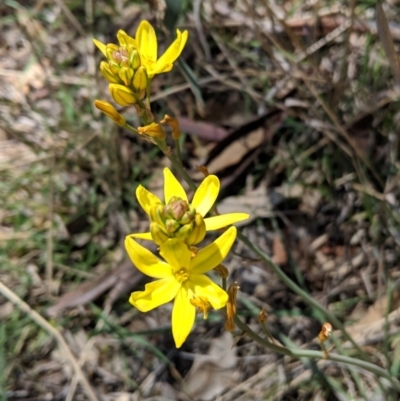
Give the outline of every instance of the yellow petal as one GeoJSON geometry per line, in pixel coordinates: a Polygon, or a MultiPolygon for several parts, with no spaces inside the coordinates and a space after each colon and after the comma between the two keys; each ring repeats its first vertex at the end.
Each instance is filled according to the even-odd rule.
{"type": "Polygon", "coordinates": [[[178,292],[175,299],[172,314],[172,331],[175,342],[176,347],[179,349],[188,336],[193,326],[195,319],[195,307],[190,303],[188,291],[183,285],[178,292]]]}
{"type": "Polygon", "coordinates": [[[172,65],[180,55],[187,41],[188,37],[188,31],[185,30],[183,33],[179,30],[177,30],[177,37],[173,43],[169,47],[165,52],[157,61],[153,71],[156,74],[169,71],[172,67],[172,65]]]}
{"type": "Polygon", "coordinates": [[[107,58],[106,47],[106,45],[105,44],[101,42],[96,39],[93,39],[93,43],[96,45],[106,58],[107,58]]]}
{"type": "Polygon", "coordinates": [[[203,274],[198,275],[196,274],[191,274],[188,284],[189,287],[197,297],[201,298],[202,297],[207,299],[211,304],[214,309],[219,309],[225,306],[229,298],[227,293],[220,287],[216,284],[209,278],[203,274]]]}
{"type": "Polygon", "coordinates": [[[224,214],[222,215],[205,218],[204,221],[206,225],[206,230],[208,231],[212,230],[216,230],[249,218],[249,214],[245,213],[227,213],[229,214],[224,214]]]}
{"type": "Polygon", "coordinates": [[[144,291],[133,292],[130,297],[129,302],[139,310],[142,312],[147,312],[159,306],[169,302],[175,297],[179,290],[181,284],[176,281],[173,277],[169,277],[146,284],[144,291]]]}
{"type": "Polygon", "coordinates": [[[155,278],[164,278],[172,275],[171,266],[157,258],[154,254],[131,238],[129,235],[125,239],[125,247],[131,260],[135,264],[136,268],[146,275],[155,278]]]}
{"type": "Polygon", "coordinates": [[[196,210],[199,213],[204,217],[209,211],[212,207],[217,199],[220,188],[220,183],[218,177],[214,175],[208,175],[202,182],[196,191],[193,198],[191,204],[196,210]]]}
{"type": "Polygon", "coordinates": [[[137,46],[135,39],[131,37],[124,31],[120,29],[117,34],[117,36],[120,46],[128,47],[126,46],[131,45],[133,45],[134,47],[138,47],[137,46]]]}
{"type": "Polygon", "coordinates": [[[188,199],[185,191],[182,186],[173,174],[170,169],[166,168],[164,170],[164,191],[165,203],[167,204],[171,198],[171,197],[176,196],[188,202],[188,199]]]}
{"type": "Polygon", "coordinates": [[[199,274],[204,273],[214,268],[220,264],[225,258],[229,252],[236,238],[237,231],[236,228],[232,226],[213,242],[209,245],[199,251],[192,259],[190,269],[192,274],[199,274]]]}
{"type": "Polygon", "coordinates": [[[148,60],[150,63],[155,63],[157,58],[157,40],[155,30],[149,22],[144,20],[140,24],[136,32],[135,40],[143,63],[146,65],[148,60]]]}
{"type": "Polygon", "coordinates": [[[150,232],[145,232],[147,233],[133,233],[128,236],[139,239],[148,240],[152,240],[152,236],[150,232]]]}
{"type": "Polygon", "coordinates": [[[160,254],[168,263],[171,267],[178,269],[182,267],[189,268],[191,259],[191,252],[188,248],[186,244],[180,240],[175,238],[176,239],[170,239],[166,241],[160,245],[160,254]]]}
{"type": "Polygon", "coordinates": [[[136,196],[140,205],[148,215],[150,214],[150,210],[152,206],[162,203],[160,199],[141,185],[139,185],[136,190],[136,196]]]}

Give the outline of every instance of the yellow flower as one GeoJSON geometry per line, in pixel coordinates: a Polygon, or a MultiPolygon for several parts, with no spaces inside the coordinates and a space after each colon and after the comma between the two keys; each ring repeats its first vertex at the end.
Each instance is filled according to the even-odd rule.
{"type": "Polygon", "coordinates": [[[151,232],[131,234],[131,237],[155,241],[159,245],[170,238],[179,238],[188,245],[194,245],[200,242],[205,236],[205,231],[216,230],[230,225],[237,222],[247,219],[249,215],[245,213],[232,213],[204,218],[216,201],[220,188],[220,183],[218,177],[211,175],[207,176],[202,182],[196,191],[190,204],[186,193],[182,186],[170,170],[167,168],[164,169],[164,192],[165,204],[155,195],[147,190],[143,186],[139,185],[136,191],[137,198],[141,206],[149,216],[151,221],[151,232]],[[152,233],[157,233],[156,239],[152,233]],[[162,225],[164,218],[164,227],[162,225]],[[191,225],[190,229],[187,228],[191,225]]]}
{"type": "Polygon", "coordinates": [[[147,249],[140,245],[128,235],[125,240],[125,246],[131,260],[141,272],[158,280],[146,284],[144,291],[135,292],[131,294],[129,302],[143,313],[174,300],[172,315],[172,332],[177,349],[181,346],[189,334],[195,321],[196,307],[203,305],[202,309],[206,315],[209,304],[215,309],[223,308],[228,300],[228,294],[204,274],[219,265],[228,254],[236,238],[237,231],[235,227],[231,227],[218,238],[214,242],[202,249],[193,257],[191,252],[184,243],[177,239],[171,239],[160,245],[160,254],[167,262],[162,261],[147,249]]]}
{"type": "Polygon", "coordinates": [[[159,124],[153,122],[153,123],[150,124],[146,126],[141,127],[137,127],[140,134],[150,138],[155,138],[162,141],[166,139],[166,135],[162,128],[159,124]]]}
{"type": "Polygon", "coordinates": [[[188,39],[188,31],[181,32],[180,30],[177,30],[177,37],[161,57],[157,59],[157,55],[158,45],[155,31],[151,24],[147,21],[142,21],[137,29],[135,39],[136,47],[139,53],[142,65],[146,67],[148,76],[151,79],[156,74],[167,72],[171,70],[175,61],[181,53],[188,39]]]}

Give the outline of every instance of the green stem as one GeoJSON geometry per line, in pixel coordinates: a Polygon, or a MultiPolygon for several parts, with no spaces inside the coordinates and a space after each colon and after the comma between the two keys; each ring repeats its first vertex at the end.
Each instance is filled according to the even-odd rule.
{"type": "Polygon", "coordinates": [[[182,155],[181,150],[179,138],[174,140],[177,157],[177,160],[182,167],[183,164],[182,159],[182,155]]]}
{"type": "Polygon", "coordinates": [[[182,165],[182,164],[174,155],[165,153],[167,154],[166,155],[169,159],[174,167],[188,184],[190,188],[194,191],[198,188],[197,187],[193,180],[191,178],[182,165]]]}
{"type": "MultiPolygon", "coordinates": [[[[246,333],[247,336],[259,344],[275,352],[294,358],[327,359],[321,351],[294,349],[290,349],[270,342],[262,338],[236,316],[235,317],[235,323],[239,329],[246,333]]],[[[340,363],[356,366],[364,369],[380,377],[387,379],[396,391],[400,391],[400,382],[393,377],[384,369],[372,363],[359,359],[332,353],[330,353],[328,360],[340,363]]]]}

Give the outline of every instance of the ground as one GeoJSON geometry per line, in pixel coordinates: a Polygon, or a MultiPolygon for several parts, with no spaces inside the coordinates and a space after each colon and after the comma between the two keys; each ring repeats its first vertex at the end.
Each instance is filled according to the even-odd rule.
{"type": "MultiPolygon", "coordinates": [[[[379,7],[374,0],[305,2],[287,1],[268,2],[216,0],[190,1],[115,1],[8,0],[0,5],[0,382],[0,400],[248,400],[398,400],[398,394],[387,381],[368,371],[332,361],[282,356],[263,347],[236,328],[231,334],[224,329],[225,314],[216,310],[204,321],[199,313],[195,328],[181,349],[176,349],[171,335],[170,304],[143,315],[128,303],[129,293],[143,288],[148,279],[136,270],[124,251],[123,240],[128,233],[148,231],[148,221],[134,194],[139,183],[159,194],[163,186],[162,169],[170,163],[156,147],[107,119],[93,105],[95,98],[111,101],[106,82],[98,69],[102,56],[92,43],[92,37],[106,43],[115,42],[119,28],[133,36],[141,20],[149,20],[158,30],[160,53],[174,39],[176,28],[189,30],[189,41],[172,71],[155,77],[152,86],[152,112],[160,119],[167,113],[180,119],[184,163],[188,172],[198,183],[203,175],[195,166],[204,165],[222,181],[218,212],[248,212],[251,218],[237,227],[254,244],[272,259],[273,267],[238,239],[226,263],[229,271],[228,283],[238,283],[238,317],[266,339],[258,320],[261,307],[268,313],[267,325],[275,340],[297,350],[321,350],[317,337],[329,311],[346,328],[354,343],[347,341],[342,328],[333,323],[333,334],[326,344],[327,351],[365,360],[382,367],[395,380],[399,375],[399,278],[400,215],[399,210],[400,152],[399,129],[400,120],[399,1],[389,0],[379,7]],[[287,284],[279,272],[304,293],[287,284]]],[[[118,108],[135,128],[141,124],[133,109],[118,108]]]]}

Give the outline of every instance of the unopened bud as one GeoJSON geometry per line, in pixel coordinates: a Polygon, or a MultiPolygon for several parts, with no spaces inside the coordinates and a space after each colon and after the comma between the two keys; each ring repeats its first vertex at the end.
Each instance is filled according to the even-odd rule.
{"type": "Polygon", "coordinates": [[[121,82],[120,78],[112,72],[110,66],[108,62],[104,61],[103,60],[100,64],[100,70],[105,78],[110,83],[120,84],[121,82]]]}
{"type": "Polygon", "coordinates": [[[112,97],[116,103],[122,106],[129,106],[134,104],[137,102],[136,97],[135,97],[133,92],[128,88],[122,85],[116,84],[110,84],[109,86],[109,90],[112,97]]]}
{"type": "Polygon", "coordinates": [[[161,245],[162,244],[166,241],[171,238],[164,230],[159,224],[153,222],[151,223],[150,224],[150,230],[153,240],[157,245],[161,245]]]}
{"type": "Polygon", "coordinates": [[[180,225],[176,220],[172,219],[167,219],[165,223],[165,227],[167,232],[170,234],[172,234],[176,232],[180,227],[180,225]]]}
{"type": "Polygon", "coordinates": [[[96,108],[97,108],[116,123],[121,126],[125,126],[126,122],[125,118],[119,113],[117,111],[110,103],[102,100],[96,100],[94,103],[96,108]]]}
{"type": "Polygon", "coordinates": [[[204,220],[202,216],[198,213],[196,213],[196,214],[193,221],[194,225],[194,227],[191,233],[188,237],[186,241],[187,245],[194,245],[202,241],[204,238],[206,234],[206,228],[204,220]]]}
{"type": "Polygon", "coordinates": [[[193,230],[193,223],[191,223],[180,227],[175,233],[174,231],[174,237],[184,240],[186,240],[190,235],[193,230]]]}
{"type": "Polygon", "coordinates": [[[148,82],[147,72],[145,67],[141,65],[137,70],[134,76],[133,81],[133,85],[134,89],[138,92],[144,91],[147,88],[148,82]]]}
{"type": "Polygon", "coordinates": [[[134,73],[133,69],[132,69],[128,67],[123,67],[118,71],[118,75],[119,77],[123,82],[125,86],[130,86],[134,73]]]}
{"type": "Polygon", "coordinates": [[[175,200],[171,199],[168,205],[164,208],[166,214],[176,220],[180,221],[181,224],[186,224],[191,222],[191,220],[185,221],[181,221],[187,210],[188,205],[187,202],[179,198],[173,197],[177,199],[175,200]]]}
{"type": "Polygon", "coordinates": [[[138,50],[133,50],[130,55],[130,64],[131,68],[135,71],[140,67],[141,63],[140,57],[138,52],[136,51],[138,50]]]}
{"type": "Polygon", "coordinates": [[[112,55],[111,59],[121,67],[129,67],[129,54],[127,50],[122,48],[118,48],[118,49],[112,52],[112,55]]]}

